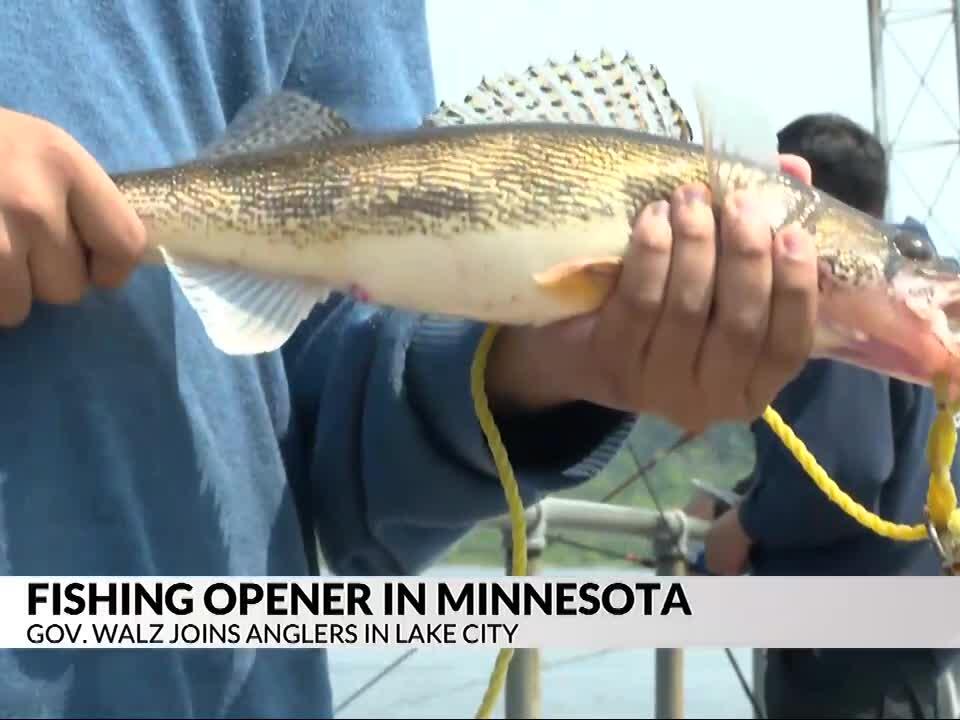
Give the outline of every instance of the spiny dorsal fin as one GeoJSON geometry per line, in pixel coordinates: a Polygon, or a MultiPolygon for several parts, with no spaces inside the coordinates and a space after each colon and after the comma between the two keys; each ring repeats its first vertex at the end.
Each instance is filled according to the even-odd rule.
{"type": "Polygon", "coordinates": [[[692,138],[690,125],[678,103],[673,99],[659,70],[652,65],[644,71],[628,52],[619,62],[606,50],[588,60],[576,52],[568,63],[558,63],[550,59],[539,65],[531,66],[522,75],[506,74],[492,81],[483,78],[480,84],[459,103],[441,103],[437,110],[425,119],[424,125],[435,126],[513,122],[564,122],[607,126],[644,131],[688,141],[692,138]]]}
{"type": "Polygon", "coordinates": [[[249,101],[243,106],[228,125],[221,137],[202,152],[201,157],[207,159],[326,139],[351,132],[349,124],[333,110],[310,98],[292,91],[281,91],[249,101]]]}

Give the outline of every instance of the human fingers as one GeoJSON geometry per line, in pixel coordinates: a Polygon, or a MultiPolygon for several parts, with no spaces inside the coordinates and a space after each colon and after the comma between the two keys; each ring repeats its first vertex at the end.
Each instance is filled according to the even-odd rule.
{"type": "Polygon", "coordinates": [[[0,211],[0,327],[11,328],[19,325],[28,317],[32,301],[32,291],[29,271],[27,265],[27,250],[21,238],[10,235],[7,231],[3,213],[0,211]]]}
{"type": "Polygon", "coordinates": [[[746,571],[749,561],[750,539],[740,525],[737,508],[731,508],[715,520],[708,531],[704,545],[704,564],[709,572],[715,575],[739,575],[746,571]]]}
{"type": "Polygon", "coordinates": [[[88,289],[89,283],[86,258],[69,218],[61,186],[38,173],[33,173],[15,198],[6,198],[3,208],[8,234],[29,248],[26,258],[29,271],[33,298],[55,304],[73,303],[81,299],[88,289]]]}
{"type": "Polygon", "coordinates": [[[818,295],[818,276],[815,246],[810,234],[798,226],[790,225],[778,232],[773,243],[772,285],[769,327],[748,391],[748,398],[754,415],[758,415],[783,387],[798,374],[809,359],[813,344],[818,295]]]}
{"type": "Polygon", "coordinates": [[[699,377],[707,412],[728,418],[751,419],[752,408],[748,391],[756,362],[766,340],[773,275],[771,256],[772,250],[772,233],[755,200],[748,192],[733,193],[726,198],[721,209],[721,226],[716,278],[715,304],[700,357],[699,377]]]}
{"type": "Polygon", "coordinates": [[[643,397],[654,409],[676,421],[687,412],[699,391],[695,371],[703,335],[712,302],[716,256],[715,241],[715,221],[707,188],[699,183],[679,188],[674,194],[671,203],[671,220],[673,243],[671,265],[662,310],[645,358],[643,377],[643,397]]]}
{"type": "Polygon", "coordinates": [[[607,403],[625,409],[642,402],[642,373],[646,348],[660,312],[670,269],[672,246],[669,202],[662,200],[647,205],[639,215],[633,229],[616,286],[595,321],[592,339],[591,366],[598,369],[604,379],[602,392],[607,403]]]}
{"type": "Polygon", "coordinates": [[[69,166],[71,181],[67,198],[70,214],[80,240],[90,250],[90,272],[93,283],[104,288],[116,288],[124,283],[135,268],[146,248],[146,235],[144,226],[114,182],[87,151],[72,140],[68,140],[69,152],[65,160],[69,166]]]}
{"type": "Polygon", "coordinates": [[[801,156],[790,154],[781,154],[779,157],[781,170],[808,185],[812,184],[812,169],[808,161],[801,156]]]}

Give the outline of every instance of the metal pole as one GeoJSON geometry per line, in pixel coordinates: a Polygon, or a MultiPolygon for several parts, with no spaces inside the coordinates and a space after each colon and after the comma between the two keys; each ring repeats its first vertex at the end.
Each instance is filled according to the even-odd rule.
{"type": "MultiPolygon", "coordinates": [[[[667,510],[661,515],[657,510],[594,501],[566,498],[548,497],[533,507],[527,509],[525,515],[528,525],[536,522],[541,511],[549,516],[549,523],[552,528],[559,530],[594,532],[617,535],[652,537],[662,530],[666,521],[675,533],[683,532],[690,538],[703,539],[706,535],[711,523],[695,518],[686,517],[682,511],[667,510]]],[[[485,524],[507,530],[511,528],[510,517],[505,514],[488,520],[485,524]]]]}
{"type": "Polygon", "coordinates": [[[958,708],[957,687],[957,673],[960,667],[957,662],[946,668],[939,679],[938,684],[938,697],[940,705],[941,717],[954,719],[960,716],[960,708],[958,708]]]}
{"type": "Polygon", "coordinates": [[[952,5],[952,15],[954,28],[955,42],[955,64],[956,80],[958,84],[958,90],[960,90],[960,0],[953,0],[952,5]]]}
{"type": "Polygon", "coordinates": [[[884,13],[881,0],[867,0],[872,88],[872,93],[874,120],[874,133],[889,154],[889,139],[887,135],[885,85],[883,54],[884,13]]]}
{"type": "Polygon", "coordinates": [[[763,716],[754,709],[754,719],[759,720],[765,715],[766,708],[764,706],[764,688],[765,648],[754,648],[752,655],[752,681],[754,698],[763,714],[763,716]]]}
{"type": "MultiPolygon", "coordinates": [[[[539,648],[517,648],[510,663],[505,684],[505,717],[512,719],[534,720],[542,717],[541,656],[539,648]]],[[[532,522],[527,523],[527,553],[528,575],[533,576],[541,572],[543,554],[546,547],[546,519],[541,505],[532,522]]],[[[511,572],[512,537],[509,530],[505,530],[503,535],[506,554],[507,573],[511,572]]]]}
{"type": "MultiPolygon", "coordinates": [[[[684,717],[684,660],[683,651],[678,648],[657,648],[655,656],[655,682],[656,686],[655,715],[656,719],[680,719],[684,717]]],[[[665,523],[654,537],[654,550],[656,562],[656,575],[661,576],[680,576],[685,574],[687,545],[687,531],[684,523],[678,538],[676,529],[665,523]]]]}

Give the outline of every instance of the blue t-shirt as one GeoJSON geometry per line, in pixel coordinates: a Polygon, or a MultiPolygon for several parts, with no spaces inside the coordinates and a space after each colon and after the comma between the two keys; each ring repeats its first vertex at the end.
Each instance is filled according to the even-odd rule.
{"type": "MultiPolygon", "coordinates": [[[[36,575],[306,575],[317,571],[317,543],[329,568],[338,573],[413,573],[425,568],[479,519],[505,510],[502,490],[472,408],[469,366],[482,328],[473,324],[420,318],[335,297],[316,311],[281,352],[257,357],[229,357],[216,350],[165,269],[145,266],[118,292],[93,292],[76,307],[35,306],[25,326],[0,334],[0,573],[36,575]]],[[[435,105],[423,2],[417,0],[6,0],[0,4],[0,107],[33,114],[66,128],[110,173],[159,166],[194,158],[248,100],[283,87],[302,91],[338,110],[359,130],[412,127],[435,105]]],[[[235,716],[330,717],[332,704],[324,653],[308,650],[78,651],[0,651],[0,715],[27,717],[235,716]]],[[[572,406],[543,417],[506,423],[503,429],[528,503],[543,492],[583,482],[607,462],[629,431],[629,417],[592,407],[572,406]]]]}

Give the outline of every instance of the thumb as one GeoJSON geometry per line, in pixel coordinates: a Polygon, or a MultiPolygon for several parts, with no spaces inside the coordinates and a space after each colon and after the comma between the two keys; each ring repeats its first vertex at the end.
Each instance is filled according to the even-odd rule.
{"type": "Polygon", "coordinates": [[[781,169],[784,173],[791,175],[807,185],[812,185],[812,170],[808,162],[801,156],[790,154],[782,154],[779,156],[781,169]]]}

